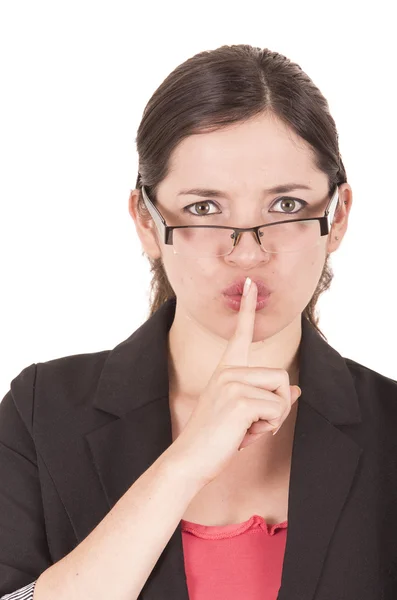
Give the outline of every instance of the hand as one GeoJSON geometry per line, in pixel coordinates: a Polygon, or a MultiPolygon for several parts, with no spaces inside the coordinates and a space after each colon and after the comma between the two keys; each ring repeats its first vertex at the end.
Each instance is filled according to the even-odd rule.
{"type": "Polygon", "coordinates": [[[238,314],[235,333],[229,341],[225,351],[206,388],[201,395],[184,429],[172,445],[172,451],[189,464],[189,472],[197,476],[204,485],[213,480],[228,464],[235,455],[236,451],[253,443],[282,424],[290,413],[292,404],[297,400],[301,392],[299,386],[290,386],[288,372],[283,369],[260,367],[248,367],[249,348],[253,338],[256,313],[257,287],[253,281],[247,296],[243,296],[238,314]]]}

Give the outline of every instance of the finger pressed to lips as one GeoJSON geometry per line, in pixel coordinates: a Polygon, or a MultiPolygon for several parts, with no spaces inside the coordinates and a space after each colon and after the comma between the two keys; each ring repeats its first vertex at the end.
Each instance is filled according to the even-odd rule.
{"type": "Polygon", "coordinates": [[[228,344],[221,362],[222,365],[233,366],[231,365],[242,366],[248,366],[249,354],[250,346],[253,339],[255,322],[257,290],[256,284],[252,281],[248,296],[243,296],[237,318],[237,322],[235,332],[228,344]]]}

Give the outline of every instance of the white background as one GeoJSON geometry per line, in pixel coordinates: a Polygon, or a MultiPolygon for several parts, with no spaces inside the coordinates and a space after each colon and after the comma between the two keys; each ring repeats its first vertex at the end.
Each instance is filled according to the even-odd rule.
{"type": "Polygon", "coordinates": [[[395,82],[397,46],[392,2],[237,2],[158,2],[9,0],[0,3],[0,189],[1,226],[0,400],[13,380],[25,366],[63,356],[110,349],[129,336],[147,318],[150,272],[128,210],[129,190],[135,187],[137,168],[135,137],[145,104],[169,72],[193,54],[225,44],[247,43],[283,53],[303,68],[327,98],[339,132],[341,153],[354,194],[347,235],[331,260],[335,275],[331,288],[319,301],[320,326],[337,352],[397,380],[396,342],[397,337],[395,244],[397,208],[395,178],[396,151],[395,82]]]}

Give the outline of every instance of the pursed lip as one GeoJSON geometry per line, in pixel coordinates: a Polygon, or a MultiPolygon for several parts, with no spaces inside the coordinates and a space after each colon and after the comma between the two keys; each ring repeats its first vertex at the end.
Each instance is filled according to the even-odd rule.
{"type": "MultiPolygon", "coordinates": [[[[223,290],[222,289],[222,294],[229,296],[237,296],[242,295],[246,277],[242,277],[237,279],[229,286],[223,290]]],[[[251,277],[252,281],[254,281],[257,286],[258,290],[258,299],[268,296],[271,292],[263,282],[262,280],[251,277]]]]}

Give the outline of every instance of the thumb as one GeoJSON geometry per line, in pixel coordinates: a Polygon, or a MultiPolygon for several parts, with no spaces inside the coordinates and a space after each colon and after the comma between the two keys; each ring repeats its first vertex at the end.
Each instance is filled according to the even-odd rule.
{"type": "Polygon", "coordinates": [[[292,387],[291,392],[291,396],[292,404],[296,402],[297,399],[301,396],[302,392],[301,388],[299,386],[295,385],[294,386],[290,386],[292,387]]]}

